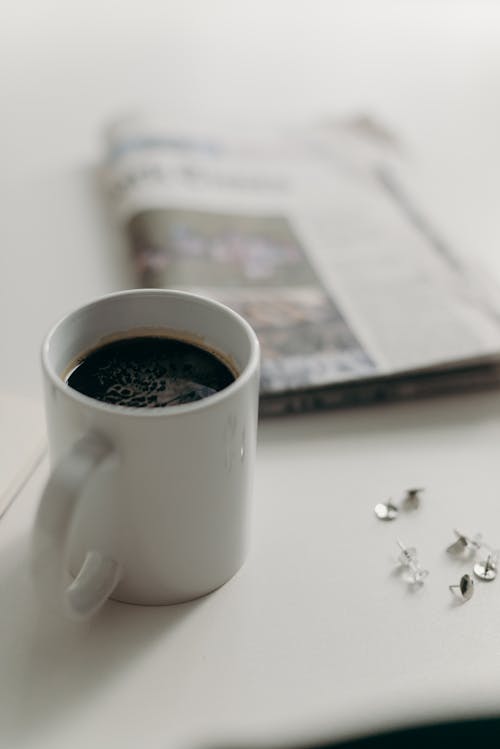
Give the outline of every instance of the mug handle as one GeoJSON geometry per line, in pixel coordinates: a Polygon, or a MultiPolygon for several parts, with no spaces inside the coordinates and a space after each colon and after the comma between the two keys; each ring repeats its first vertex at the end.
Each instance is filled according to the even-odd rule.
{"type": "Polygon", "coordinates": [[[88,618],[104,604],[119,581],[121,574],[120,565],[113,559],[95,550],[89,550],[78,574],[68,587],[66,579],[68,562],[68,541],[73,521],[79,505],[82,492],[87,482],[97,470],[116,455],[111,444],[99,434],[89,433],[76,442],[60,460],[53,470],[43,491],[34,526],[33,549],[34,574],[38,577],[43,576],[42,596],[54,589],[54,581],[59,580],[57,595],[62,596],[64,609],[72,618],[81,619],[88,618]]]}

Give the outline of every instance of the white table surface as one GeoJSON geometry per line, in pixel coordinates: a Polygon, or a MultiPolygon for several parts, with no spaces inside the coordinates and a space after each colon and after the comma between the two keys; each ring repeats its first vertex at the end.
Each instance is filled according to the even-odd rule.
{"type": "MultiPolygon", "coordinates": [[[[378,728],[497,710],[500,703],[500,582],[477,584],[474,599],[458,606],[447,588],[471,567],[453,561],[443,552],[455,527],[482,532],[492,545],[500,545],[500,393],[493,392],[421,402],[293,417],[261,423],[255,489],[255,518],[251,556],[236,577],[213,595],[193,603],[167,608],[142,608],[110,603],[92,623],[78,626],[50,617],[35,604],[27,564],[29,529],[48,466],[42,465],[0,524],[0,746],[43,749],[105,747],[165,749],[268,745],[364,734],[378,728]],[[376,521],[372,508],[377,501],[415,484],[427,487],[423,508],[389,525],[376,521]],[[431,573],[421,590],[412,594],[395,572],[396,538],[416,547],[431,573]]],[[[49,324],[80,302],[130,283],[120,244],[94,180],[101,124],[118,112],[148,105],[170,113],[173,120],[274,125],[369,109],[393,127],[406,142],[416,190],[457,249],[499,278],[500,4],[493,2],[326,2],[206,0],[66,3],[34,1],[5,4],[0,55],[0,88],[2,92],[0,310],[3,333],[0,388],[39,398],[38,346],[49,324]]]]}

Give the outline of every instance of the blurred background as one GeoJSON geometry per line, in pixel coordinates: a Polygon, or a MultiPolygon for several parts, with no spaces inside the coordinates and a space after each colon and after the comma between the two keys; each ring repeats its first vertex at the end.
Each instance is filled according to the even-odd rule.
{"type": "Polygon", "coordinates": [[[18,308],[0,301],[2,320],[16,320],[15,334],[25,343],[26,356],[2,363],[4,385],[24,392],[36,390],[32,367],[38,367],[35,353],[46,328],[66,311],[92,296],[129,285],[127,264],[96,179],[96,168],[103,154],[102,129],[115,116],[144,109],[163,113],[172,123],[259,130],[367,113],[382,121],[400,140],[416,191],[453,245],[500,274],[500,254],[491,249],[499,244],[498,199],[500,192],[500,3],[490,0],[166,0],[15,1],[2,3],[2,43],[0,47],[0,88],[2,92],[0,197],[2,206],[0,270],[1,285],[18,289],[18,308]],[[49,267],[53,278],[41,314],[36,316],[40,269],[49,267]],[[24,257],[22,278],[12,256],[24,257]],[[96,263],[101,269],[98,288],[95,279],[96,263]]]}

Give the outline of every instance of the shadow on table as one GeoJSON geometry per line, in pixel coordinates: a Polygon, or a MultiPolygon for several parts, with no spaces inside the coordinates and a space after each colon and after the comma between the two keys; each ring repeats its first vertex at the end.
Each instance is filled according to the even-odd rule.
{"type": "Polygon", "coordinates": [[[137,663],[161,638],[163,646],[203,602],[203,598],[188,603],[165,607],[146,607],[110,602],[89,622],[71,622],[58,612],[42,609],[35,593],[29,567],[28,550],[29,539],[22,538],[19,543],[3,548],[0,558],[0,584],[1,598],[0,621],[0,720],[1,746],[27,746],[55,723],[68,719],[73,711],[82,710],[86,702],[99,699],[112,682],[118,682],[130,668],[137,667],[137,663]]]}
{"type": "Polygon", "coordinates": [[[407,435],[409,431],[426,435],[432,432],[468,426],[497,419],[500,409],[500,387],[479,392],[469,392],[458,395],[447,395],[410,400],[402,402],[374,404],[349,408],[343,408],[277,417],[269,417],[261,419],[260,439],[267,443],[295,443],[302,438],[312,441],[322,442],[326,439],[338,435],[345,439],[351,438],[358,440],[361,435],[366,438],[386,432],[394,434],[401,432],[407,435]]]}
{"type": "Polygon", "coordinates": [[[415,749],[425,747],[443,747],[448,746],[454,749],[463,749],[480,746],[497,746],[500,739],[500,718],[491,718],[446,722],[394,730],[375,734],[350,740],[345,740],[315,744],[293,743],[254,744],[233,742],[215,745],[211,744],[196,749],[401,749],[415,749]]]}

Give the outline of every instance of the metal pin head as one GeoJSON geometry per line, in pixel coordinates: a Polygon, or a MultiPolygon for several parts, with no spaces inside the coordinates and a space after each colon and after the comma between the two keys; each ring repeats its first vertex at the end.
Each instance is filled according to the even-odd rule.
{"type": "Polygon", "coordinates": [[[398,509],[391,499],[384,503],[379,503],[375,506],[374,511],[377,518],[381,520],[388,521],[394,520],[398,515],[398,509]]]}
{"type": "Polygon", "coordinates": [[[482,534],[477,534],[473,537],[467,536],[454,528],[454,532],[457,540],[447,547],[446,551],[451,554],[456,555],[465,555],[467,556],[475,553],[481,546],[482,534]]]}
{"type": "Polygon", "coordinates": [[[409,509],[416,509],[420,506],[421,500],[421,493],[425,490],[422,488],[411,488],[407,490],[404,500],[405,506],[409,509]]]}
{"type": "Polygon", "coordinates": [[[473,568],[474,574],[480,579],[484,581],[491,581],[495,579],[497,575],[497,555],[489,554],[485,560],[481,560],[476,563],[473,568]]]}
{"type": "Polygon", "coordinates": [[[474,591],[474,580],[470,575],[466,574],[462,576],[458,585],[450,585],[449,588],[451,592],[455,593],[456,590],[459,590],[460,595],[464,601],[468,601],[472,598],[474,591]]]}

